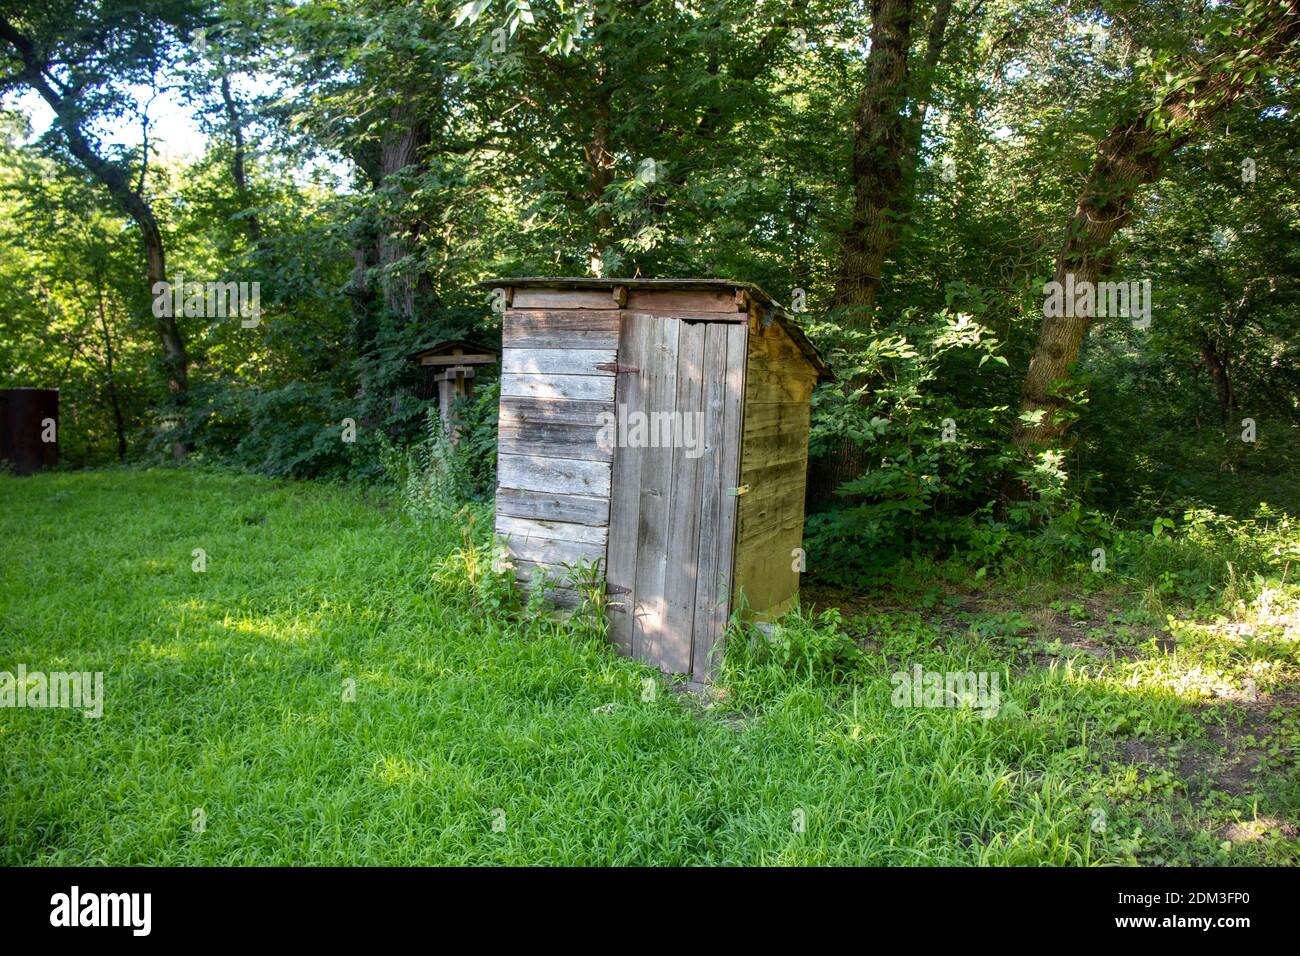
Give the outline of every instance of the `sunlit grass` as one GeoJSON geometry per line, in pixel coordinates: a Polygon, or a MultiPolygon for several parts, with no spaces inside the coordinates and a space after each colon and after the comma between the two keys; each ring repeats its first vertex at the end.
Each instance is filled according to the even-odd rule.
{"type": "MultiPolygon", "coordinates": [[[[488,572],[482,515],[467,541],[464,516],[420,526],[356,491],[187,469],[89,472],[0,481],[0,669],[104,671],[106,711],[99,721],[61,710],[0,709],[0,864],[819,864],[1083,864],[1294,860],[1284,840],[1249,840],[1225,851],[1216,828],[1252,813],[1250,796],[1194,807],[1180,781],[1115,761],[1125,740],[1205,742],[1204,693],[1176,681],[1195,667],[1220,669],[1228,681],[1271,659],[1278,673],[1258,678],[1261,691],[1281,688],[1294,665],[1294,642],[1228,651],[1210,635],[1174,657],[1102,662],[1059,658],[1025,666],[1034,623],[1002,615],[953,632],[904,610],[846,621],[842,628],[867,651],[843,670],[813,666],[826,627],[795,619],[790,664],[736,658],[712,703],[675,693],[660,681],[645,695],[646,667],[613,655],[591,619],[562,622],[512,604],[488,572]],[[900,709],[890,704],[891,673],[915,662],[932,669],[999,670],[1009,708],[987,721],[968,709],[900,709]],[[192,571],[195,547],[207,553],[206,572],[192,571]],[[1104,833],[1094,827],[1098,805],[1108,814],[1104,833]]],[[[1294,813],[1295,793],[1272,790],[1264,811],[1281,819],[1294,813]]],[[[1270,622],[1291,598],[1286,590],[1258,618],[1270,622]]]]}

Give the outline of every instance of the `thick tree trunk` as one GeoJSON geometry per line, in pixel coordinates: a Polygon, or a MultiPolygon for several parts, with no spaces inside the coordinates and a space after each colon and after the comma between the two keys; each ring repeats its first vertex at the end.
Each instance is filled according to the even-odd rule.
{"type": "Polygon", "coordinates": [[[391,312],[410,320],[420,317],[432,305],[433,285],[430,277],[418,260],[419,250],[415,247],[421,231],[418,221],[407,217],[404,206],[409,194],[399,175],[416,176],[422,171],[423,152],[431,142],[430,126],[412,100],[404,99],[390,111],[390,125],[382,140],[379,164],[380,189],[392,191],[385,201],[392,209],[379,230],[376,260],[381,270],[380,286],[385,304],[391,312]],[[402,262],[412,256],[417,258],[416,262],[402,262]]]}
{"type": "MultiPolygon", "coordinates": [[[[1111,237],[1132,217],[1131,202],[1138,188],[1157,179],[1168,148],[1166,142],[1151,130],[1145,115],[1127,125],[1116,127],[1100,145],[1094,164],[1067,231],[1067,238],[1058,256],[1053,280],[1064,285],[1071,274],[1075,288],[1100,280],[1108,264],[1105,259],[1111,237]]],[[[1016,444],[1024,450],[1048,447],[1061,441],[1068,427],[1067,399],[1058,388],[1068,378],[1093,315],[1045,316],[1022,389],[1021,412],[1042,412],[1038,423],[1020,422],[1015,433],[1016,444]]]]}
{"type": "Polygon", "coordinates": [[[873,0],[871,47],[867,63],[867,76],[857,107],[851,168],[854,196],[850,222],[842,238],[840,263],[834,286],[832,306],[842,310],[846,323],[866,328],[871,321],[884,260],[896,238],[900,199],[903,193],[909,122],[904,112],[908,96],[908,60],[914,0],[873,0]]]}
{"type": "MultiPolygon", "coordinates": [[[[873,0],[871,45],[864,84],[856,112],[851,170],[854,196],[850,222],[841,239],[840,259],[831,301],[842,323],[860,328],[871,327],[885,259],[898,239],[900,221],[909,206],[925,110],[915,106],[910,116],[905,108],[910,97],[917,103],[928,100],[934,69],[940,57],[952,0],[939,0],[932,17],[923,67],[919,75],[908,72],[914,0],[873,0]],[[912,79],[919,82],[920,89],[910,90],[912,79]]],[[[836,487],[863,474],[868,458],[866,447],[846,442],[811,464],[805,506],[811,511],[833,499],[836,487]]]]}
{"type": "MultiPolygon", "coordinates": [[[[1300,30],[1300,0],[1272,0],[1242,34],[1243,43],[1204,60],[1190,78],[1165,97],[1158,110],[1148,110],[1114,128],[1101,143],[1056,261],[1054,280],[1065,285],[1067,275],[1073,275],[1075,285],[1095,282],[1106,274],[1109,241],[1130,219],[1137,189],[1158,179],[1166,158],[1191,138],[1194,129],[1240,97],[1258,65],[1235,67],[1233,63],[1277,61],[1283,54],[1293,55],[1300,30]]],[[[1069,426],[1068,399],[1059,392],[1058,385],[1070,375],[1093,315],[1045,317],[1022,388],[1021,414],[1035,414],[1037,421],[1018,420],[1014,434],[1015,445],[1028,457],[1064,442],[1069,426]]]]}

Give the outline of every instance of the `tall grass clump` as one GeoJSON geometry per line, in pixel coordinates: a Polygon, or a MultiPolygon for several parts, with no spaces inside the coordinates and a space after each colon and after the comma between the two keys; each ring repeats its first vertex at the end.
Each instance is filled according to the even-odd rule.
{"type": "Polygon", "coordinates": [[[386,442],[380,457],[388,483],[398,490],[404,509],[415,517],[428,520],[458,510],[466,504],[490,506],[495,485],[497,436],[496,429],[497,387],[493,384],[454,406],[453,415],[459,423],[455,442],[447,433],[436,407],[430,406],[426,413],[425,434],[422,441],[403,450],[386,442]]]}

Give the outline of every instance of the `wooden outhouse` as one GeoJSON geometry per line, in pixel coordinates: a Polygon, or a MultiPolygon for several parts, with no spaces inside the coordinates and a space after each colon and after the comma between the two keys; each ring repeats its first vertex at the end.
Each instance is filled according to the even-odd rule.
{"type": "Polygon", "coordinates": [[[811,392],[831,371],[794,322],[760,288],[736,281],[525,278],[484,283],[504,306],[495,528],[523,585],[545,587],[560,607],[578,603],[569,568],[587,564],[603,572],[612,640],[623,650],[671,672],[706,681],[716,664],[711,654],[740,598],[755,614],[779,614],[798,594],[811,392]]]}

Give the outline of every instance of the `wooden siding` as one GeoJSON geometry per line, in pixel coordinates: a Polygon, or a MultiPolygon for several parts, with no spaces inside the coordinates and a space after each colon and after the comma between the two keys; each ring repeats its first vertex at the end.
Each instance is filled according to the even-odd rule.
{"type": "Polygon", "coordinates": [[[741,443],[740,485],[749,487],[739,499],[733,600],[739,602],[741,591],[752,612],[773,617],[788,607],[798,593],[799,573],[794,569],[802,542],[811,396],[818,374],[780,324],[751,321],[745,383],[745,410],[741,443]]]}
{"type": "Polygon", "coordinates": [[[593,565],[603,570],[608,534],[612,446],[601,442],[602,415],[614,413],[615,375],[611,368],[598,368],[616,361],[620,310],[608,294],[537,289],[516,291],[503,325],[503,339],[495,531],[507,549],[518,580],[525,588],[541,588],[559,609],[577,606],[582,596],[572,586],[570,566],[593,565]]]}

